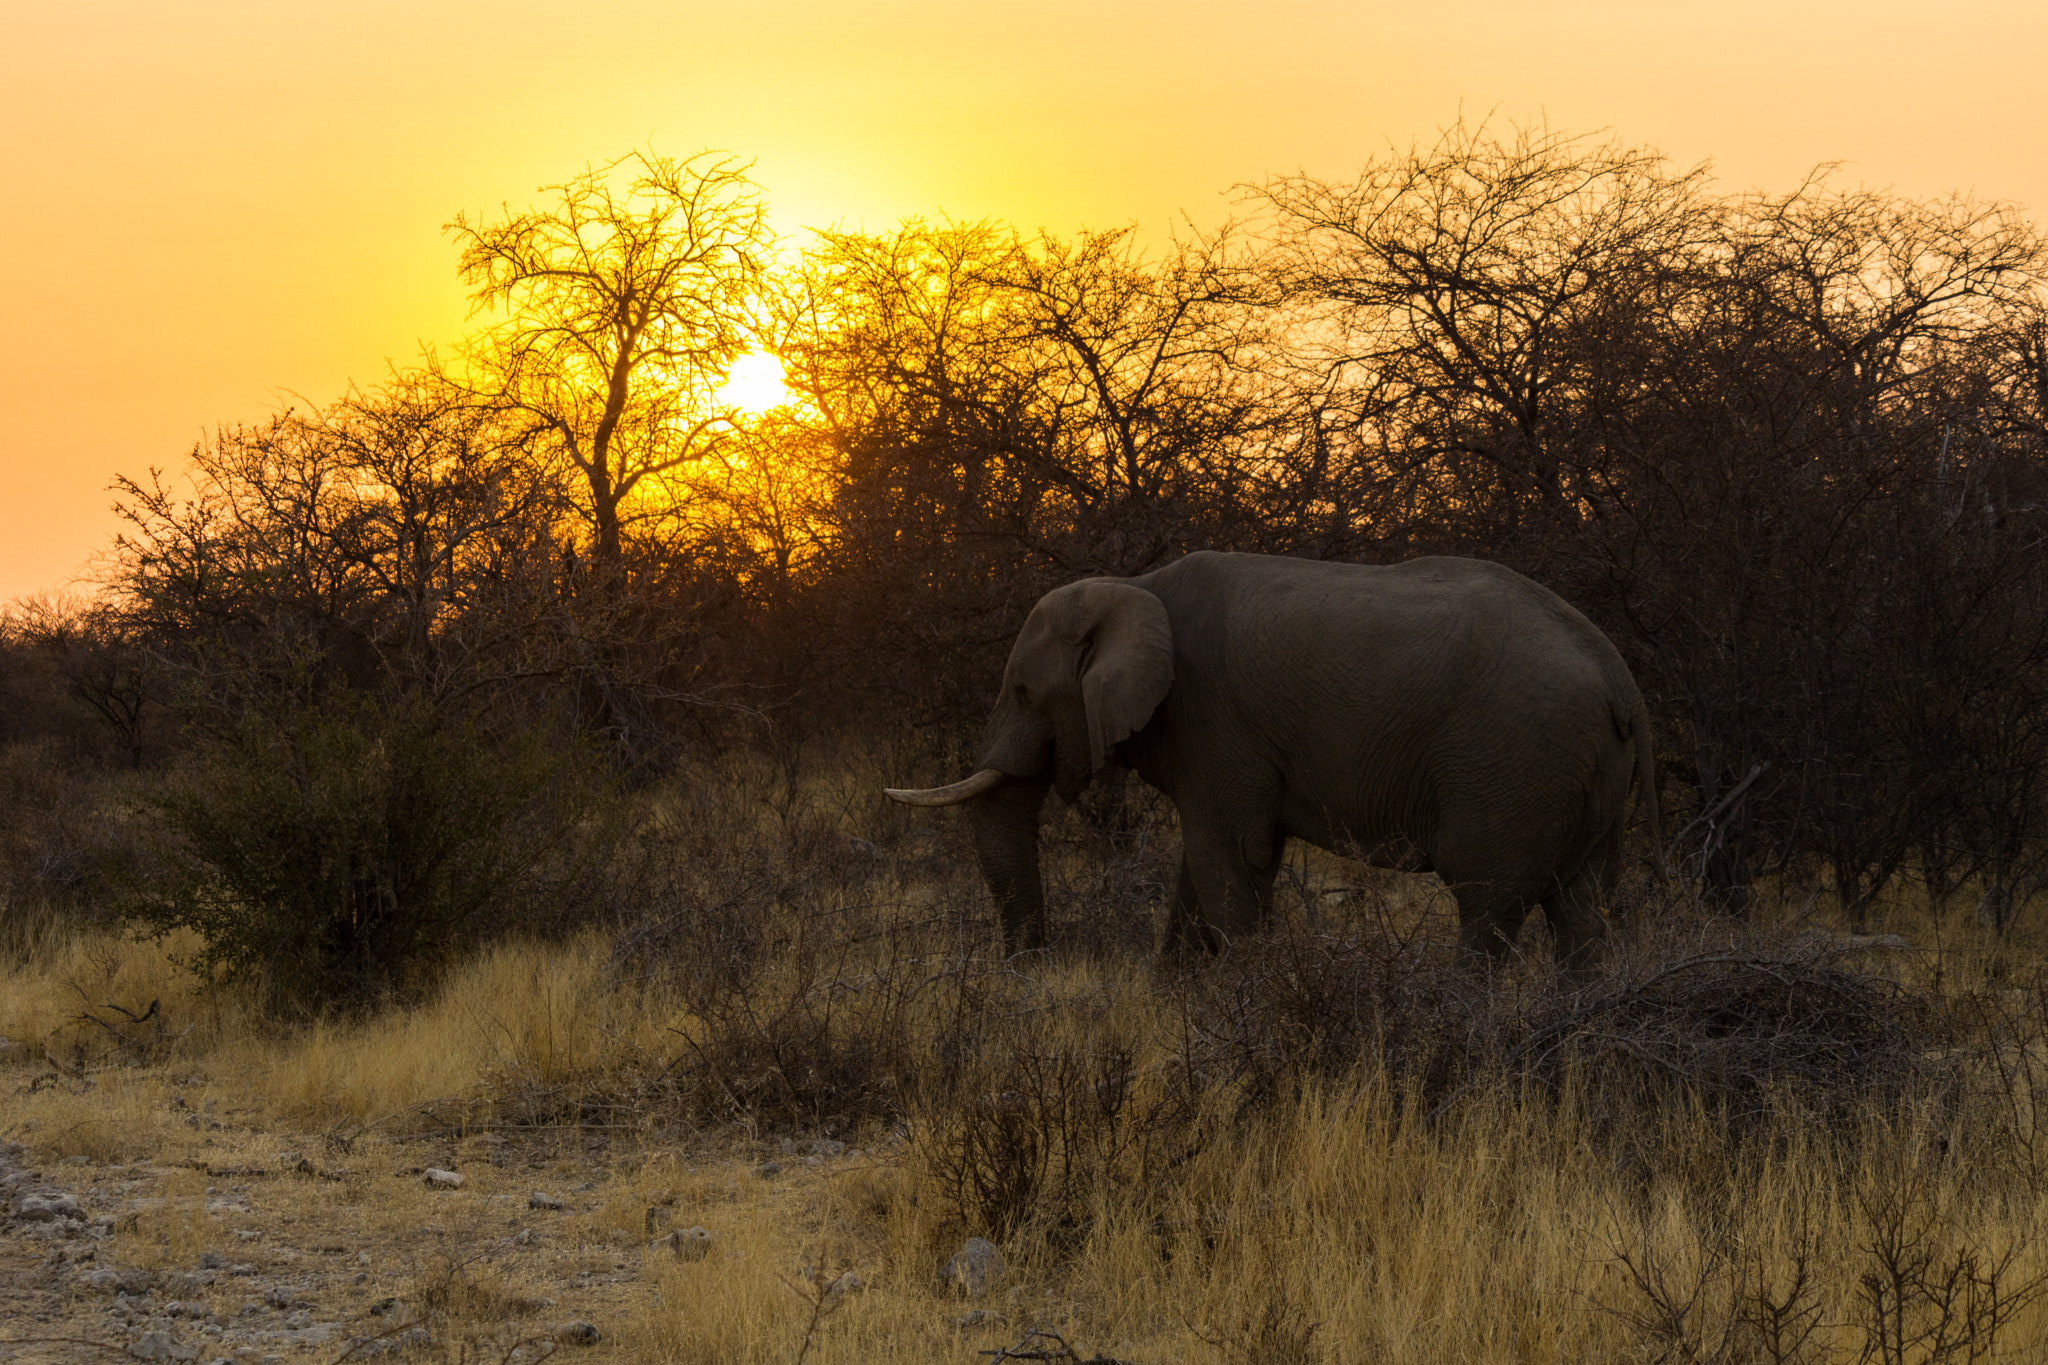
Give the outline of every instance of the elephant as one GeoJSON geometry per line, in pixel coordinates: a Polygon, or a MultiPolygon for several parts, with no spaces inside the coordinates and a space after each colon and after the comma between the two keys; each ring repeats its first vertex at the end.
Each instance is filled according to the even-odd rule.
{"type": "Polygon", "coordinates": [[[1633,786],[1641,785],[1653,849],[1660,845],[1650,721],[1641,693],[1616,648],[1586,617],[1549,590],[1498,563],[1434,556],[1383,567],[1201,550],[1142,577],[1083,579],[1045,594],[1015,640],[972,777],[944,788],[887,792],[910,805],[969,805],[978,857],[1010,951],[1040,949],[1047,939],[1036,835],[1048,786],[1070,802],[1115,758],[1175,802],[1184,836],[1169,944],[1218,951],[1264,919],[1288,838],[1444,879],[1458,902],[1461,945],[1499,961],[1510,952],[1531,906],[1544,906],[1557,961],[1577,971],[1597,961],[1606,930],[1600,902],[1614,884],[1633,786]]]}

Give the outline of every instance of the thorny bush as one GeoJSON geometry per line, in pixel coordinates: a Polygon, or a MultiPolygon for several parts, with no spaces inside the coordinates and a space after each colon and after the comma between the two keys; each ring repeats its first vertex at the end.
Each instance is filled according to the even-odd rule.
{"type": "Polygon", "coordinates": [[[1146,1201],[1159,1193],[1173,1172],[1209,1144],[1215,1133],[1201,1092],[1181,1083],[1178,1067],[1147,1060],[1142,1043],[1107,1018],[1112,1002],[1104,996],[1057,1002],[1014,982],[997,982],[979,1009],[963,1010],[914,1098],[914,1138],[921,1161],[941,1194],[953,1223],[1000,1239],[1025,1235],[1059,1246],[1073,1247],[1114,1201],[1146,1201]]]}
{"type": "Polygon", "coordinates": [[[154,859],[135,869],[124,910],[134,922],[159,935],[190,927],[203,941],[195,966],[214,980],[253,982],[271,1008],[292,1014],[358,1007],[424,988],[458,954],[513,926],[543,932],[572,927],[596,903],[612,830],[603,789],[573,744],[560,743],[539,726],[513,726],[507,734],[426,700],[307,688],[244,709],[165,783],[151,802],[158,836],[154,859]]]}
{"type": "Polygon", "coordinates": [[[743,1121],[788,1129],[829,1130],[897,1114],[931,1019],[956,985],[962,962],[946,953],[945,919],[906,921],[880,914],[869,894],[882,870],[878,848],[810,818],[757,828],[746,811],[721,807],[709,797],[657,811],[644,830],[636,856],[643,911],[615,937],[611,971],[617,989],[659,991],[673,1004],[672,1050],[637,1102],[659,1101],[699,1122],[743,1121]]]}
{"type": "Polygon", "coordinates": [[[1398,932],[1384,922],[1333,930],[1290,921],[1240,946],[1224,961],[1185,982],[1190,1073],[1210,1085],[1237,1086],[1249,1102],[1295,1092],[1309,1076],[1341,1076],[1362,1065],[1375,1066],[1434,1115],[1494,1079],[1571,1098],[1590,1113],[1622,1120],[1680,1097],[1740,1121],[1769,1111],[1781,1091],[1821,1108],[1851,1108],[1874,1096],[1904,1096],[1947,1074],[1931,1056],[1951,1039],[1955,1022],[1932,998],[1868,967],[1854,942],[1821,932],[1780,933],[1648,907],[1637,917],[1648,926],[1636,942],[1615,941],[1604,970],[1582,982],[1522,962],[1491,969],[1463,958],[1449,945],[1398,932]]]}

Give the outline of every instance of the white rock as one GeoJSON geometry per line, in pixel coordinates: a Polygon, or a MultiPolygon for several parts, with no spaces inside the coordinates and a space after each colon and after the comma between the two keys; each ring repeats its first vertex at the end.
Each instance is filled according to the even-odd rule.
{"type": "Polygon", "coordinates": [[[197,1358],[197,1348],[181,1345],[166,1331],[153,1331],[145,1334],[128,1348],[130,1355],[146,1361],[169,1361],[173,1362],[190,1361],[197,1358]]]}
{"type": "Polygon", "coordinates": [[[423,1173],[423,1181],[431,1187],[450,1190],[462,1188],[466,1178],[456,1172],[439,1168],[427,1168],[423,1173]]]}
{"type": "Polygon", "coordinates": [[[942,1287],[972,1297],[977,1297],[984,1293],[1005,1270],[1003,1258],[994,1244],[983,1238],[969,1238],[957,1253],[941,1266],[939,1276],[942,1287]]]}
{"type": "Polygon", "coordinates": [[[573,1320],[557,1326],[554,1334],[558,1339],[580,1346],[596,1346],[601,1339],[601,1334],[593,1324],[583,1320],[573,1320]]]}
{"type": "Polygon", "coordinates": [[[704,1259],[709,1253],[713,1239],[708,1230],[699,1225],[690,1228],[677,1230],[655,1241],[654,1246],[669,1249],[679,1260],[696,1261],[704,1259]]]}
{"type": "Polygon", "coordinates": [[[46,1222],[61,1218],[78,1219],[82,1217],[82,1211],[76,1199],[67,1193],[47,1192],[42,1194],[21,1196],[16,1205],[15,1215],[25,1221],[46,1222]]]}

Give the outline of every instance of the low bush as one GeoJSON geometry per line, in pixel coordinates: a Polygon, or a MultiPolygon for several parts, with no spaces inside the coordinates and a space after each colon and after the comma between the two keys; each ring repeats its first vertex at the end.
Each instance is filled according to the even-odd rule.
{"type": "Polygon", "coordinates": [[[356,1005],[420,988],[454,955],[509,927],[541,933],[571,925],[594,903],[613,831],[602,786],[575,748],[530,725],[495,733],[476,718],[452,715],[424,700],[340,691],[249,708],[166,781],[151,803],[158,833],[152,866],[137,873],[124,907],[130,918],[154,934],[190,927],[203,945],[191,964],[213,980],[256,982],[270,1008],[296,1014],[356,1005]]]}
{"type": "Polygon", "coordinates": [[[1112,1207],[1144,1207],[1179,1167],[1202,1151],[1213,1137],[1203,1093],[1180,1084],[1178,1070],[1147,1057],[1141,1042],[1110,1026],[1093,1035],[1060,1029],[1057,1016],[1037,1025],[1000,1014],[982,1014],[971,1037],[948,1039],[942,1074],[927,1079],[913,1102],[915,1145],[930,1184],[942,1197],[946,1217],[958,1227],[995,1237],[1072,1249],[1112,1207]]]}
{"type": "Polygon", "coordinates": [[[125,776],[75,764],[75,757],[57,739],[39,738],[0,745],[0,950],[19,954],[39,923],[58,911],[74,917],[88,912],[94,893],[101,891],[109,856],[108,844],[118,838],[118,823],[105,808],[118,803],[125,776]]]}
{"type": "Polygon", "coordinates": [[[1639,916],[1649,926],[1637,942],[1616,941],[1605,969],[1581,982],[1521,962],[1493,969],[1464,958],[1448,944],[1399,933],[1384,922],[1332,931],[1293,921],[1234,949],[1228,959],[1190,979],[1190,1071],[1258,1098],[1296,1091],[1310,1078],[1343,1076],[1363,1065],[1377,1066],[1430,1113],[1440,1113],[1485,1082],[1498,1079],[1558,1096],[1622,1121],[1676,1102],[1702,1106],[1738,1123],[1771,1110],[1785,1094],[1816,1110],[1846,1111],[1874,1098],[1920,1094],[1953,1078],[1940,1054],[1958,1037],[1955,1013],[1936,998],[1871,968],[1858,941],[1823,932],[1772,932],[1720,917],[1700,918],[1667,908],[1639,916]]]}

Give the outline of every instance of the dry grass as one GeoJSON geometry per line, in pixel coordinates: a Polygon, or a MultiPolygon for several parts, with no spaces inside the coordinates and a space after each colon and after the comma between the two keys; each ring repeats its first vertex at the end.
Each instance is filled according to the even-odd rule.
{"type": "MultiPolygon", "coordinates": [[[[396,1292],[449,1360],[544,1330],[572,1296],[618,1279],[597,1357],[664,1362],[961,1360],[1022,1342],[1157,1364],[1596,1360],[1899,1362],[2022,1359],[2048,1331],[2048,1124],[2034,1102],[2048,1009],[2021,950],[1901,904],[1890,926],[1939,951],[1849,959],[1791,928],[1746,941],[1752,966],[1664,972],[1655,953],[1574,994],[1527,970],[1490,986],[1448,966],[1424,939],[1442,904],[1335,861],[1303,860],[1277,932],[1226,963],[1177,977],[1120,946],[1128,927],[1070,959],[1020,970],[961,952],[955,876],[921,853],[875,860],[793,815],[751,827],[782,844],[720,861],[708,835],[669,883],[651,888],[649,932],[497,946],[457,968],[426,1003],[276,1034],[237,997],[207,990],[173,965],[181,945],[52,932],[0,981],[0,1029],[10,1040],[0,1135],[25,1140],[41,1161],[129,1171],[150,1200],[109,1243],[134,1264],[187,1265],[242,1216],[210,1207],[210,1177],[178,1163],[260,1165],[287,1145],[336,1170],[262,1185],[261,1218],[405,1261],[396,1292]],[[1008,1269],[982,1298],[952,1298],[937,1266],[973,1234],[1000,1240],[1008,1269]],[[530,1188],[579,1190],[544,1242],[514,1244],[530,1188]],[[688,1262],[649,1242],[651,1228],[708,1229],[711,1255],[688,1262]],[[461,1193],[429,1192],[411,1172],[434,1163],[466,1172],[461,1193]]],[[[1079,835],[1053,858],[1062,915],[1141,923],[1149,852],[1102,872],[1079,835]]]]}
{"type": "Polygon", "coordinates": [[[207,1174],[202,1170],[187,1168],[166,1173],[159,1182],[152,1206],[135,1213],[130,1224],[122,1230],[132,1263],[151,1268],[191,1265],[214,1244],[214,1228],[207,1210],[207,1174]]]}
{"type": "Polygon", "coordinates": [[[201,1055],[254,1030],[257,1025],[239,996],[208,991],[200,980],[176,964],[194,951],[197,942],[182,932],[161,941],[144,940],[110,929],[68,930],[53,919],[10,960],[0,963],[0,1037],[8,1041],[0,1058],[47,1060],[64,1068],[201,1055]],[[135,1020],[149,1013],[153,1001],[159,1012],[146,1028],[135,1020]]]}
{"type": "Polygon", "coordinates": [[[543,1085],[601,1070],[615,1050],[644,1045],[663,1028],[658,1014],[609,990],[604,973],[606,945],[593,936],[562,943],[498,945],[455,970],[430,1002],[416,1009],[391,1011],[360,1023],[315,1025],[283,1040],[245,1040],[233,1066],[259,1077],[261,1092],[285,1115],[301,1123],[372,1120],[432,1105],[443,1122],[480,1118],[487,1105],[478,1087],[486,1080],[516,1073],[543,1085]]]}
{"type": "MultiPolygon", "coordinates": [[[[1383,1091],[1349,1088],[1314,1094],[1241,1133],[1241,1143],[1209,1152],[1163,1209],[1105,1205],[1103,1219],[1070,1259],[1023,1259],[987,1304],[1001,1317],[961,1327],[962,1308],[935,1293],[929,1240],[870,1227],[851,1211],[816,1215],[841,1230],[842,1264],[865,1272],[869,1287],[818,1323],[807,1357],[821,1361],[969,1358],[1038,1328],[1123,1360],[1166,1361],[1774,1359],[1752,1324],[1771,1304],[1808,1333],[1786,1359],[1861,1359],[1872,1335],[1871,1277],[1904,1282],[1903,1317],[1924,1322],[1945,1310],[1932,1275],[1913,1281],[1915,1251],[1887,1256],[1888,1239],[1923,1226],[1938,1270],[1974,1247],[1979,1277],[1994,1264],[2009,1309],[1975,1324],[1972,1359],[2023,1359],[2047,1326],[2036,1291],[2048,1265],[2038,1204],[1971,1189],[1966,1170],[1925,1164],[1930,1133],[1916,1124],[1863,1134],[1873,1169],[1845,1180],[1831,1148],[1791,1123],[1763,1159],[1707,1150],[1714,1167],[1649,1180],[1590,1161],[1584,1134],[1496,1094],[1445,1128],[1421,1125],[1383,1091]],[[1882,1201],[1888,1189],[1906,1193],[1891,1223],[1882,1201]]],[[[809,1315],[796,1262],[816,1254],[787,1215],[740,1220],[715,1266],[664,1265],[637,1344],[657,1361],[789,1361],[801,1349],[809,1315]]],[[[1911,1349],[1866,1358],[1941,1359],[1940,1353],[1911,1349]]]]}

